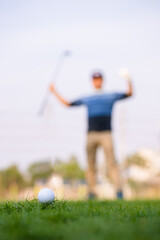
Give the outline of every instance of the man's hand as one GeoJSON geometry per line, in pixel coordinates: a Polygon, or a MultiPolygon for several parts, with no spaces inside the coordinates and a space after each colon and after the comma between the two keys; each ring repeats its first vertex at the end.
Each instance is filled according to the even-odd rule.
{"type": "Polygon", "coordinates": [[[119,72],[119,76],[127,80],[131,78],[130,75],[130,73],[128,69],[121,69],[119,72]]]}
{"type": "Polygon", "coordinates": [[[55,93],[56,91],[55,92],[55,87],[52,83],[49,87],[49,91],[52,93],[55,93]]]}

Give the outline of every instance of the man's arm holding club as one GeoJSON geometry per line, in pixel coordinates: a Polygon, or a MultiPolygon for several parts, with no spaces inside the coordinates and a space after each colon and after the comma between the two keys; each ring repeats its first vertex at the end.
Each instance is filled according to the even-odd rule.
{"type": "Polygon", "coordinates": [[[55,88],[55,87],[52,83],[49,87],[50,92],[64,105],[66,106],[70,106],[71,105],[70,102],[69,102],[60,95],[55,88]]]}

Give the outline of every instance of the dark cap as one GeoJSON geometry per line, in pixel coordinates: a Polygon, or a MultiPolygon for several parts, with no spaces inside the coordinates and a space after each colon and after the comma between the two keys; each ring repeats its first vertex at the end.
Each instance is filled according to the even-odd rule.
{"type": "Polygon", "coordinates": [[[103,76],[100,72],[96,72],[92,74],[92,78],[94,79],[99,78],[103,78],[103,76]]]}

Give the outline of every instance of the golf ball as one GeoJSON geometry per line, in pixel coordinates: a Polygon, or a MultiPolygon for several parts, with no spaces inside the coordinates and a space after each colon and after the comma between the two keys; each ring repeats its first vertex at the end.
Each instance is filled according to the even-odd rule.
{"type": "Polygon", "coordinates": [[[47,188],[44,188],[40,190],[38,194],[38,199],[40,203],[52,203],[50,202],[54,201],[55,197],[55,195],[53,191],[51,189],[47,188]]]}

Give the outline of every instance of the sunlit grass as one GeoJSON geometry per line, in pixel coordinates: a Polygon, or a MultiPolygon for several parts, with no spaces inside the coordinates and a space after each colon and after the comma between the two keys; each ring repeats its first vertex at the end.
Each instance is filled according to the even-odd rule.
{"type": "Polygon", "coordinates": [[[74,240],[87,239],[95,240],[108,239],[126,239],[133,240],[131,239],[141,240],[160,239],[160,201],[87,201],[74,202],[68,201],[56,201],[50,204],[41,204],[36,200],[30,201],[11,202],[0,202],[0,239],[14,240],[21,239],[25,240],[32,239],[44,240],[47,239],[57,239],[64,240],[62,239],[74,240]]]}

